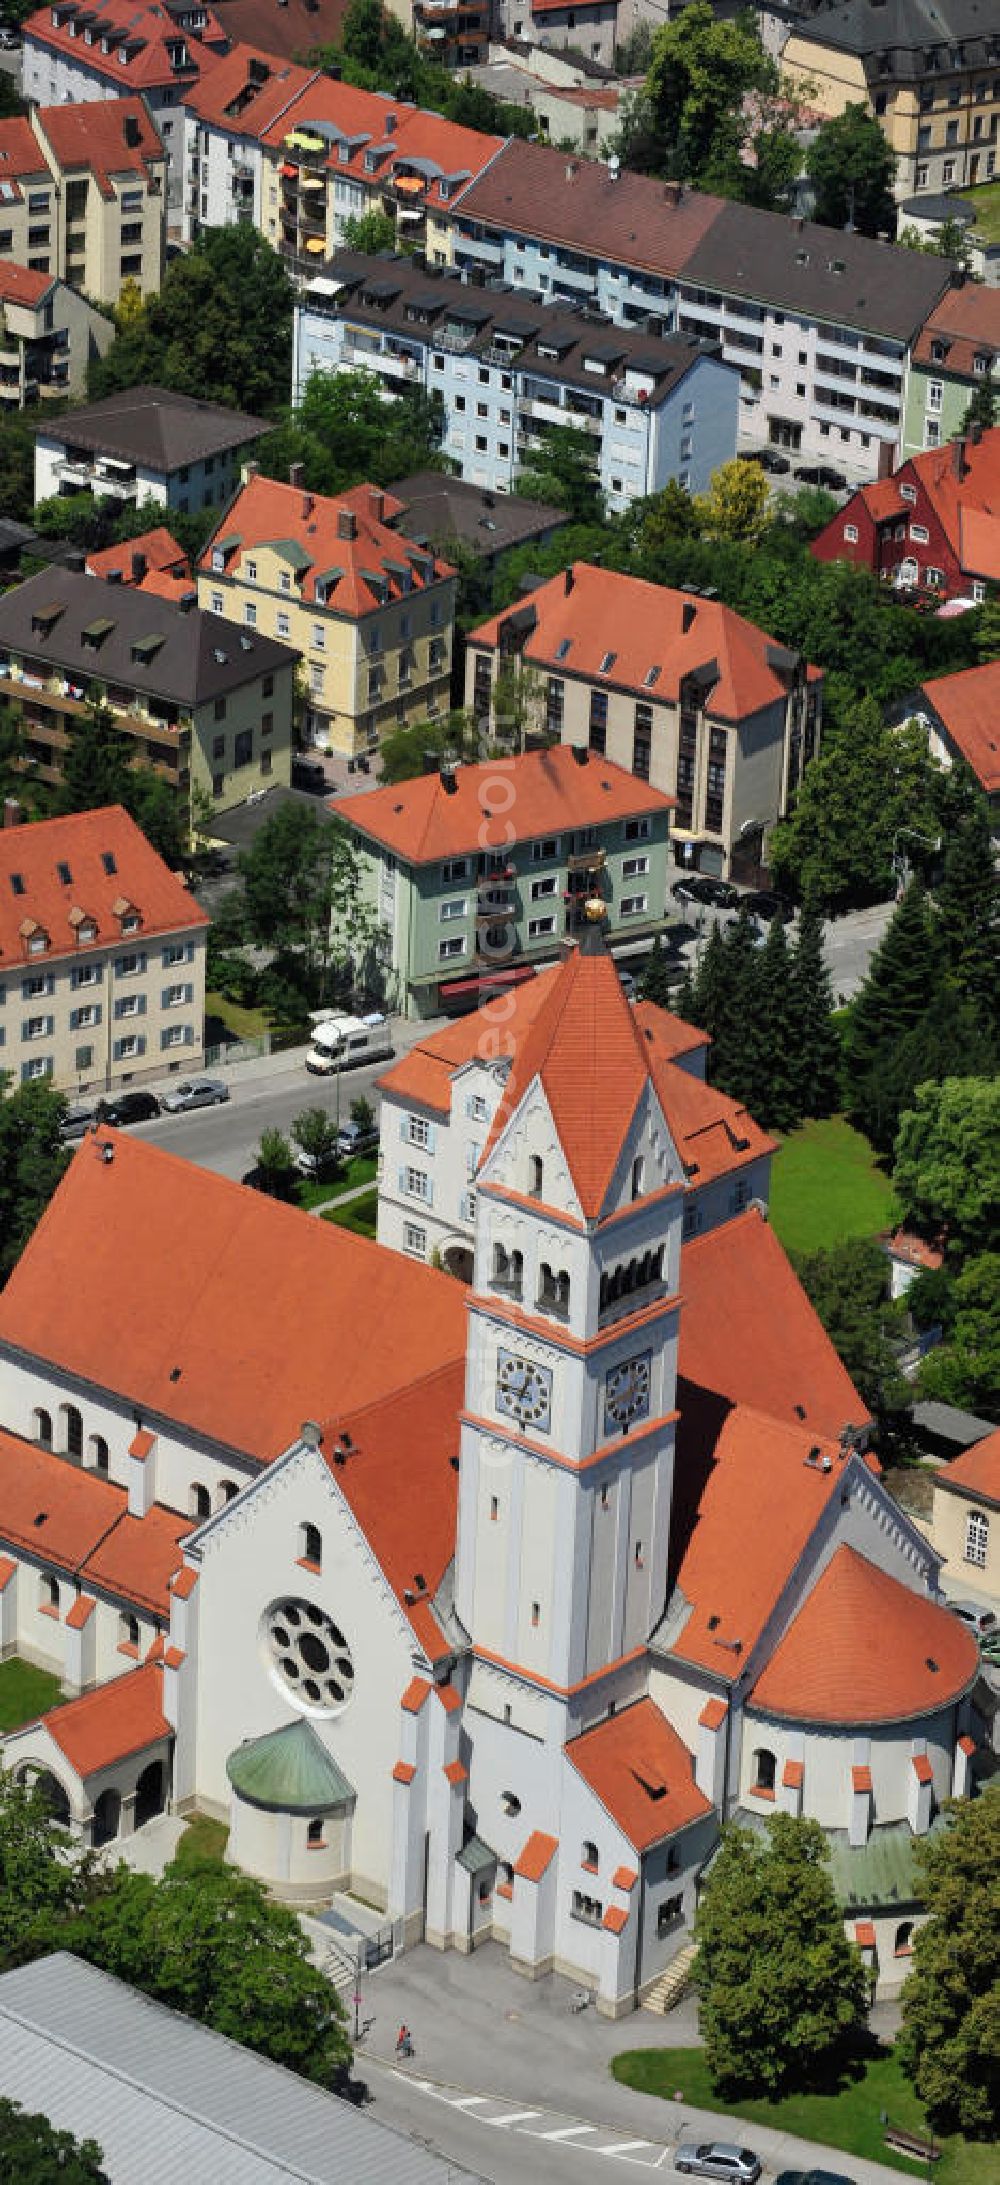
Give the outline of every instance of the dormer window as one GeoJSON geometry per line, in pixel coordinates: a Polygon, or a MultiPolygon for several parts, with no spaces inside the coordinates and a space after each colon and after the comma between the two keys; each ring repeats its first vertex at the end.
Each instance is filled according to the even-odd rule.
{"type": "Polygon", "coordinates": [[[220,573],[224,572],[225,568],[225,555],[222,549],[216,547],[212,552],[212,560],[211,564],[213,572],[220,573]]]}
{"type": "Polygon", "coordinates": [[[72,874],[70,866],[64,861],[57,862],[57,875],[60,882],[63,886],[68,886],[72,884],[72,874]]]}
{"type": "Polygon", "coordinates": [[[993,360],[991,356],[983,352],[976,352],[973,361],[974,372],[980,376],[986,376],[990,369],[993,360]]]}

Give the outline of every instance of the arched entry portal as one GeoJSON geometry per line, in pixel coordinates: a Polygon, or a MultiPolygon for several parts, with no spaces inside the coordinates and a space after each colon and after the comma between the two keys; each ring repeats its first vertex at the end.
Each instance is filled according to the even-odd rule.
{"type": "Polygon", "coordinates": [[[117,1789],[109,1788],[100,1794],[95,1803],[92,1830],[92,1843],[96,1849],[113,1840],[119,1833],[121,1813],[121,1798],[117,1789]]]}
{"type": "Polygon", "coordinates": [[[134,1824],[137,1830],[163,1811],[166,1803],[166,1773],[163,1761],[158,1760],[148,1764],[140,1774],[136,1784],[134,1824]]]}
{"type": "Polygon", "coordinates": [[[443,1247],[441,1263],[444,1271],[467,1285],[471,1284],[474,1272],[474,1257],[472,1249],[464,1243],[453,1243],[443,1247]]]}
{"type": "Polygon", "coordinates": [[[28,1768],[22,1771],[20,1780],[38,1792],[47,1806],[50,1820],[57,1826],[68,1829],[70,1823],[70,1804],[68,1795],[63,1787],[49,1770],[38,1771],[28,1768]]]}

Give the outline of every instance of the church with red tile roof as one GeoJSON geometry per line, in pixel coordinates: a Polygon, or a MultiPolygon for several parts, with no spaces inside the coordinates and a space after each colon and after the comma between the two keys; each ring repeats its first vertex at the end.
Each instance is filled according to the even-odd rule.
{"type": "Polygon", "coordinates": [[[975,1636],[941,1603],[936,1550],[888,1495],[868,1446],[869,1418],[766,1221],[764,1205],[711,1200],[703,1227],[688,1222],[701,1164],[733,1194],[755,1125],[703,1079],[704,1040],[688,1026],[626,996],[599,929],[591,925],[563,963],[509,1000],[508,1045],[497,1044],[497,1003],[433,1036],[386,1075],[382,1151],[436,1182],[433,1133],[469,1123],[474,1196],[459,1281],[399,1237],[368,1243],[112,1130],[85,1139],[0,1299],[0,1644],[57,1672],[65,1699],[4,1739],[3,1764],[18,1778],[41,1778],[57,1815],[84,1841],[107,1843],[169,1810],[200,1810],[229,1823],[231,1856],[291,1904],[320,1905],[345,1888],[384,1909],[399,1940],[467,1950],[493,1938],[533,1977],[555,1968],[592,1989],[602,2013],[625,2014],[656,1985],[689,1932],[701,1879],[724,1819],[759,1828],[776,1810],[815,1817],[826,1831],[846,1912],[884,1991],[899,1984],[901,1869],[950,1796],[970,1793],[988,1733],[975,1636]]]}

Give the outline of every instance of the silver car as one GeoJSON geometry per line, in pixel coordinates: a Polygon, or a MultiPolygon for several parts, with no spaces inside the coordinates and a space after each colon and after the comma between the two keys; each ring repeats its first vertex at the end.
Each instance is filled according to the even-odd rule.
{"type": "Polygon", "coordinates": [[[182,1112],[228,1101],[230,1097],[229,1087],[224,1081],[214,1078],[201,1077],[182,1081],[163,1096],[162,1107],[169,1112],[182,1112]]]}
{"type": "Polygon", "coordinates": [[[761,2173],[762,2165],[759,2157],[750,2149],[724,2142],[679,2143],[674,2156],[674,2167],[678,2171],[724,2181],[726,2185],[754,2185],[761,2173]]]}

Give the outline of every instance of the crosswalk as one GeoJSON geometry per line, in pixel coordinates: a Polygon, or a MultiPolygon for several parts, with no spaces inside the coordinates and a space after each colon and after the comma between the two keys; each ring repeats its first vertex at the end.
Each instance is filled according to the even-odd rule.
{"type": "Polygon", "coordinates": [[[575,2119],[541,2108],[527,2108],[492,2095],[460,2093],[455,2089],[406,2073],[407,2086],[468,2116],[488,2130],[525,2137],[626,2166],[653,2171],[668,2169],[671,2159],[671,2148],[644,2138],[628,2137],[604,2126],[575,2119]]]}

